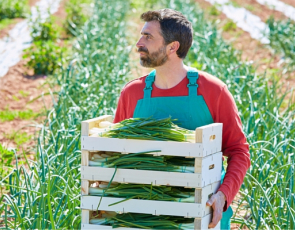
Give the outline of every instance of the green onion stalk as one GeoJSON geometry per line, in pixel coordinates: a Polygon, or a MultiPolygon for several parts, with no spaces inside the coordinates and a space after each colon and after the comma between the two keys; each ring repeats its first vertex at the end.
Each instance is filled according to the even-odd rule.
{"type": "Polygon", "coordinates": [[[194,142],[195,138],[195,131],[185,129],[180,127],[173,123],[177,121],[177,120],[170,117],[162,119],[157,119],[150,117],[148,118],[132,118],[124,120],[117,124],[113,125],[111,129],[100,133],[99,135],[103,137],[130,139],[156,140],[161,141],[167,141],[190,142],[194,142]]]}
{"type": "Polygon", "coordinates": [[[122,227],[136,228],[149,229],[194,229],[194,218],[188,218],[172,216],[158,216],[147,214],[139,214],[131,213],[117,214],[109,212],[109,214],[99,218],[94,218],[90,219],[90,224],[105,225],[112,226],[113,228],[122,227]]]}
{"type": "Polygon", "coordinates": [[[107,190],[106,188],[106,184],[102,183],[103,184],[99,184],[99,187],[89,187],[89,195],[103,196],[111,197],[115,197],[126,198],[121,201],[110,205],[111,206],[125,201],[131,199],[157,200],[166,201],[173,201],[178,202],[193,203],[195,202],[194,197],[194,189],[188,188],[165,186],[159,186],[153,187],[152,185],[134,184],[124,184],[112,183],[107,190]]]}
{"type": "Polygon", "coordinates": [[[163,156],[152,156],[146,153],[160,152],[160,149],[155,151],[144,152],[125,154],[117,153],[113,152],[98,154],[94,154],[92,158],[89,162],[89,166],[94,166],[108,168],[113,168],[116,166],[117,168],[132,169],[151,170],[162,171],[177,172],[190,173],[194,173],[194,159],[184,158],[185,157],[163,156]]]}

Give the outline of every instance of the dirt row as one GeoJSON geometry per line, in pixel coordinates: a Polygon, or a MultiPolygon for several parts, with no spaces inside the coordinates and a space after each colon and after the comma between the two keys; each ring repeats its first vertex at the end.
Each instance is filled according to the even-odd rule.
{"type": "MultiPolygon", "coordinates": [[[[0,100],[0,111],[21,111],[28,114],[31,114],[31,117],[27,119],[21,119],[17,118],[11,121],[0,121],[0,143],[7,148],[17,148],[19,153],[25,152],[30,155],[30,158],[34,158],[35,139],[37,132],[43,124],[45,118],[46,110],[51,108],[53,104],[53,99],[51,95],[47,95],[57,89],[56,86],[51,86],[48,82],[47,76],[43,75],[34,75],[34,72],[26,67],[26,61],[22,60],[17,64],[9,69],[8,73],[4,76],[0,78],[0,98],[4,100],[0,100]]],[[[66,17],[65,6],[66,0],[61,1],[59,9],[54,15],[59,18],[61,23],[66,17]]],[[[30,6],[32,6],[39,0],[30,0],[30,6]]]]}
{"type": "MultiPolygon", "coordinates": [[[[270,48],[256,40],[251,38],[250,34],[237,27],[227,31],[223,31],[222,35],[224,39],[232,43],[235,48],[242,51],[242,61],[251,61],[257,69],[257,73],[261,74],[270,73],[275,73],[276,75],[284,84],[285,89],[295,87],[295,73],[282,74],[282,67],[280,64],[281,57],[275,54],[270,48]]],[[[278,20],[288,19],[282,13],[269,8],[268,6],[262,5],[258,3],[254,0],[231,0],[238,6],[243,7],[249,10],[254,14],[260,17],[262,21],[266,21],[271,15],[278,20]]],[[[205,11],[206,17],[210,18],[214,20],[219,20],[220,22],[218,26],[221,28],[228,22],[230,21],[226,16],[226,15],[221,12],[217,15],[210,14],[210,10],[212,7],[212,5],[204,0],[195,0],[200,6],[205,11]]],[[[284,0],[284,2],[288,3],[288,0],[284,0]]],[[[295,5],[295,1],[294,0],[292,5],[295,5]]]]}

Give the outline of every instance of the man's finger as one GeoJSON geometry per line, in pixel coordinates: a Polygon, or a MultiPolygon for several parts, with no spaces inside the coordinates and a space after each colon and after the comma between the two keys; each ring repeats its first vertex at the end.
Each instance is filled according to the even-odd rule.
{"type": "Polygon", "coordinates": [[[217,209],[213,211],[213,217],[211,222],[208,227],[210,228],[214,228],[218,223],[221,219],[222,217],[222,210],[218,209],[217,209]]]}
{"type": "Polygon", "coordinates": [[[213,194],[208,201],[206,203],[207,206],[212,206],[214,204],[215,200],[215,196],[213,194]]]}

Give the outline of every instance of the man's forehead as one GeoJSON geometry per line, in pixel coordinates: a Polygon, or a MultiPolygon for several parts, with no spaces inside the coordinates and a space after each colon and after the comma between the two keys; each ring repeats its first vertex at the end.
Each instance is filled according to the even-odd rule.
{"type": "Polygon", "coordinates": [[[160,23],[157,21],[149,21],[151,22],[146,22],[143,27],[141,31],[141,34],[150,34],[154,36],[157,35],[161,35],[160,32],[160,23]]]}

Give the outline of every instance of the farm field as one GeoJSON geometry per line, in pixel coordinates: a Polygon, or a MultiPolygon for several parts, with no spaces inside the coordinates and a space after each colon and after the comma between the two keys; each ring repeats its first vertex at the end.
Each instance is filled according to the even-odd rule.
{"type": "MultiPolygon", "coordinates": [[[[186,64],[208,72],[224,81],[233,95],[241,117],[245,134],[250,145],[251,165],[240,191],[233,204],[234,212],[231,229],[295,229],[295,188],[294,181],[295,123],[294,119],[295,109],[294,97],[291,88],[295,86],[295,22],[288,18],[284,13],[252,0],[243,1],[233,0],[227,4],[239,8],[244,8],[261,19],[270,31],[264,35],[269,41],[268,45],[251,37],[250,33],[243,30],[221,10],[220,4],[212,4],[204,0],[116,1],[88,0],[82,2],[83,7],[73,7],[79,1],[63,0],[49,27],[55,25],[61,28],[59,34],[51,33],[52,37],[42,38],[36,36],[32,50],[37,51],[26,56],[16,65],[10,68],[8,73],[0,79],[0,154],[1,170],[0,227],[7,229],[21,228],[26,229],[79,229],[81,221],[80,198],[81,187],[80,182],[81,151],[80,142],[81,121],[107,114],[114,114],[120,92],[126,82],[149,72],[138,64],[138,56],[135,51],[135,44],[143,24],[139,19],[140,14],[148,9],[171,8],[182,12],[193,24],[195,35],[193,45],[185,61],[186,64]],[[47,56],[38,53],[42,46],[60,52],[61,56],[48,56],[48,61],[39,57],[47,56]],[[73,23],[63,26],[69,18],[73,23]],[[49,62],[51,57],[57,63],[49,62]],[[76,21],[75,16],[83,17],[76,21]],[[38,63],[31,61],[39,58],[38,63]],[[78,26],[77,21],[84,22],[78,26]],[[46,61],[51,64],[43,65],[46,61]]],[[[15,20],[0,30],[0,39],[6,36],[15,23],[15,20]]],[[[280,1],[295,7],[295,3],[289,0],[280,1]]],[[[28,7],[34,5],[36,1],[29,1],[28,7]]]]}

